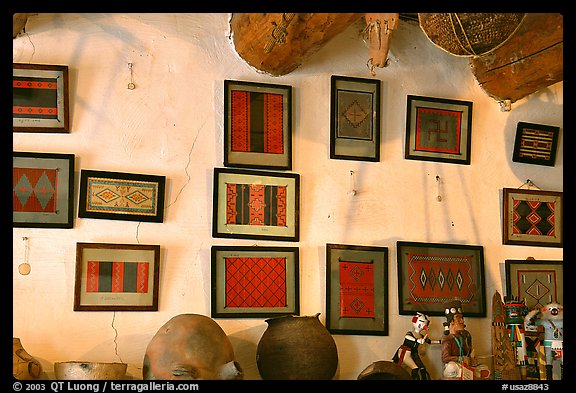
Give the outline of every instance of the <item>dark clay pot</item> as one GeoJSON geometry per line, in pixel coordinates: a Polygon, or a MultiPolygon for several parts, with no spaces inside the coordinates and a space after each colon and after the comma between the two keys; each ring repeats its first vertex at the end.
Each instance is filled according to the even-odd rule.
{"type": "Polygon", "coordinates": [[[318,318],[319,313],[313,316],[295,316],[291,315],[267,319],[268,326],[257,345],[257,366],[261,376],[265,380],[331,380],[335,374],[338,364],[338,356],[336,344],[332,336],[318,318]]]}

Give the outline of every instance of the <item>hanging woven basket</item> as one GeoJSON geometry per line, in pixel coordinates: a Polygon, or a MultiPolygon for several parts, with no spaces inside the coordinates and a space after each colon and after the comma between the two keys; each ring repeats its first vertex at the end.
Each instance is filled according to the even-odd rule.
{"type": "Polygon", "coordinates": [[[490,52],[504,44],[516,31],[524,19],[525,13],[418,13],[419,23],[421,28],[430,41],[440,48],[453,55],[465,57],[481,56],[490,52]]]}

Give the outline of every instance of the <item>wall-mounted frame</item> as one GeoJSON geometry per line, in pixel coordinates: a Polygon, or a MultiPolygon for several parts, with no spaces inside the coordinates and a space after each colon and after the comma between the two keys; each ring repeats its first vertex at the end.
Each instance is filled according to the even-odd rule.
{"type": "Polygon", "coordinates": [[[237,167],[284,170],[290,170],[292,166],[292,87],[287,85],[271,84],[242,81],[224,80],[224,166],[229,167],[237,167]]]}
{"type": "Polygon", "coordinates": [[[556,157],[560,128],[556,126],[547,125],[524,122],[518,122],[512,160],[517,162],[547,166],[554,166],[556,157]]]}
{"type": "Polygon", "coordinates": [[[292,314],[298,315],[300,311],[299,298],[299,247],[247,246],[212,246],[211,253],[211,317],[216,318],[266,318],[292,314]]]}
{"type": "Polygon", "coordinates": [[[364,161],[380,161],[380,137],[381,133],[380,126],[380,105],[381,81],[377,79],[358,78],[333,75],[331,81],[330,126],[330,158],[364,161]]]}
{"type": "Polygon", "coordinates": [[[469,165],[470,163],[472,115],[473,102],[468,101],[456,100],[441,98],[407,95],[407,109],[405,155],[406,159],[442,162],[469,165]]]}
{"type": "Polygon", "coordinates": [[[388,313],[388,247],[335,244],[328,243],[326,247],[326,327],[333,334],[368,335],[388,335],[389,318],[388,313]]]}
{"type": "Polygon", "coordinates": [[[556,247],[563,247],[563,192],[559,192],[529,189],[511,188],[503,188],[503,244],[514,245],[556,247]]]}
{"type": "Polygon", "coordinates": [[[13,186],[12,190],[13,200],[13,227],[62,228],[72,228],[74,213],[74,154],[26,152],[13,152],[13,173],[12,178],[13,186]]]}
{"type": "Polygon", "coordinates": [[[160,259],[160,245],[98,243],[76,243],[76,261],[74,303],[74,311],[158,311],[158,304],[160,259]]]}
{"type": "Polygon", "coordinates": [[[13,63],[13,132],[56,133],[69,133],[69,93],[68,66],[61,65],[28,64],[22,63],[13,63]]]}
{"type": "Polygon", "coordinates": [[[412,315],[418,312],[434,316],[444,316],[444,302],[452,300],[461,300],[465,316],[476,317],[486,317],[486,306],[484,264],[484,253],[483,246],[452,244],[397,241],[399,314],[404,315],[412,315]]]}
{"type": "Polygon", "coordinates": [[[507,296],[525,300],[526,307],[531,310],[536,307],[540,308],[551,302],[556,302],[563,304],[563,260],[505,260],[506,286],[507,296]]]}
{"type": "Polygon", "coordinates": [[[80,184],[78,216],[82,218],[88,218],[122,220],[132,221],[163,222],[164,212],[165,184],[166,176],[91,170],[81,170],[80,177],[80,184]]]}
{"type": "Polygon", "coordinates": [[[245,169],[215,168],[214,173],[213,214],[213,221],[212,236],[218,238],[230,238],[272,240],[299,241],[300,174],[265,171],[258,171],[245,169]]]}

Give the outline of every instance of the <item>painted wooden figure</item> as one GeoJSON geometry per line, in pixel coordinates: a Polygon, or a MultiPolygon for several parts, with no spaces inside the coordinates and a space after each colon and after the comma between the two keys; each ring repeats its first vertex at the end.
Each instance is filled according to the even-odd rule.
{"type": "Polygon", "coordinates": [[[524,317],[527,313],[528,309],[523,298],[522,302],[516,298],[512,298],[504,297],[504,305],[506,316],[505,320],[511,343],[515,353],[515,362],[520,371],[521,379],[526,379],[526,366],[528,362],[526,339],[525,338],[524,317]]]}
{"type": "Polygon", "coordinates": [[[443,375],[445,379],[464,379],[464,368],[471,371],[471,368],[477,365],[477,362],[472,344],[472,336],[465,328],[463,312],[461,301],[456,300],[445,303],[445,312],[446,322],[444,322],[444,335],[441,342],[442,345],[441,354],[444,365],[443,375]]]}
{"type": "Polygon", "coordinates": [[[427,315],[418,312],[412,319],[413,330],[406,333],[403,343],[397,350],[393,358],[393,362],[399,365],[406,364],[411,370],[411,379],[416,380],[431,380],[430,376],[419,354],[419,346],[426,344],[440,344],[442,340],[433,340],[428,337],[428,329],[430,321],[427,315]]]}
{"type": "Polygon", "coordinates": [[[531,325],[544,326],[544,343],[546,362],[546,380],[553,380],[553,362],[557,360],[560,364],[561,374],[561,380],[563,377],[563,306],[556,302],[546,304],[542,309],[535,309],[530,311],[525,318],[525,323],[531,325]]]}

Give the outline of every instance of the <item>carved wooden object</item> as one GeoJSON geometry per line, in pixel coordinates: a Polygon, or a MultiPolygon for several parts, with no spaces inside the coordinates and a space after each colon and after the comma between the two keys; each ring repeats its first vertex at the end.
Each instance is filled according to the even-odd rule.
{"type": "Polygon", "coordinates": [[[501,46],[488,54],[469,59],[473,73],[483,90],[491,97],[498,101],[512,103],[541,89],[563,80],[563,18],[562,14],[538,13],[528,13],[519,28],[509,40],[501,46]]]}
{"type": "Polygon", "coordinates": [[[244,61],[258,70],[276,76],[285,75],[295,70],[310,56],[316,52],[331,39],[343,31],[365,14],[359,13],[297,13],[293,14],[281,13],[233,13],[230,22],[231,37],[236,51],[244,61]]]}
{"type": "Polygon", "coordinates": [[[370,49],[370,57],[368,63],[372,66],[383,68],[388,64],[388,54],[390,42],[393,31],[397,29],[399,18],[399,13],[368,13],[365,15],[366,27],[363,32],[370,49]]]}

